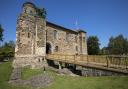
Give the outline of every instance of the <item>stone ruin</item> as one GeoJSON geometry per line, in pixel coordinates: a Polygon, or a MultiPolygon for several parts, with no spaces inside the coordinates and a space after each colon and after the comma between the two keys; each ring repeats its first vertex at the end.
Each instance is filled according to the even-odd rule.
{"type": "Polygon", "coordinates": [[[27,66],[31,66],[31,68],[41,68],[47,65],[46,60],[46,54],[71,54],[69,55],[82,54],[87,55],[87,49],[86,36],[86,32],[82,30],[72,30],[64,27],[47,21],[46,18],[46,11],[43,7],[43,9],[40,9],[30,2],[25,2],[22,7],[22,11],[19,16],[17,20],[16,35],[16,41],[15,54],[15,58],[13,62],[13,66],[14,68],[27,66]]]}

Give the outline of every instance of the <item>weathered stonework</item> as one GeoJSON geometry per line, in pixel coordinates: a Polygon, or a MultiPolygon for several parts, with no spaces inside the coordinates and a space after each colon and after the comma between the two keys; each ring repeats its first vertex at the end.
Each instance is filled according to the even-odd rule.
{"type": "Polygon", "coordinates": [[[87,51],[86,36],[86,32],[82,31],[83,30],[76,31],[69,29],[63,27],[52,23],[45,20],[45,15],[46,13],[44,9],[39,9],[33,4],[29,2],[23,4],[23,10],[19,17],[18,18],[17,22],[16,39],[15,58],[14,62],[13,63],[13,67],[17,67],[21,66],[21,67],[29,65],[34,68],[35,67],[41,67],[41,64],[43,67],[43,62],[45,59],[46,54],[74,54],[83,54],[87,55],[87,51]]]}

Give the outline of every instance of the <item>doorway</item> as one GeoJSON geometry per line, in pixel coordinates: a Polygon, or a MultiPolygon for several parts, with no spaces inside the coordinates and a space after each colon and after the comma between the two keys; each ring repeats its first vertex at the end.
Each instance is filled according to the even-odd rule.
{"type": "Polygon", "coordinates": [[[52,50],[51,52],[51,44],[50,43],[46,43],[46,54],[51,54],[52,50]]]}

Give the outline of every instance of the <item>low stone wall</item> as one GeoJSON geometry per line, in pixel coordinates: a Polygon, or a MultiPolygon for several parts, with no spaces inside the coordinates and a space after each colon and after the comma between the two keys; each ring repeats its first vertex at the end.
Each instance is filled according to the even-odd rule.
{"type": "Polygon", "coordinates": [[[45,61],[46,60],[41,57],[16,57],[13,61],[13,68],[16,68],[28,66],[33,69],[34,68],[41,68],[48,65],[47,64],[45,61]]]}
{"type": "Polygon", "coordinates": [[[11,81],[15,80],[19,80],[21,77],[21,68],[14,68],[11,75],[10,80],[11,81]]]}
{"type": "Polygon", "coordinates": [[[84,76],[119,76],[126,75],[126,74],[114,72],[112,71],[103,70],[92,68],[87,68],[85,67],[81,69],[81,75],[84,76]]]}

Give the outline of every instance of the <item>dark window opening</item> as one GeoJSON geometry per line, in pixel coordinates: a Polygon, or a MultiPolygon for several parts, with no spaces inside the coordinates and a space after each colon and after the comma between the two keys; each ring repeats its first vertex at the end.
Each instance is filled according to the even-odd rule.
{"type": "Polygon", "coordinates": [[[55,52],[58,52],[58,46],[55,47],[55,52]]]}
{"type": "Polygon", "coordinates": [[[28,33],[28,38],[30,38],[30,33],[28,33]]]}
{"type": "Polygon", "coordinates": [[[30,14],[32,14],[33,13],[30,9],[30,14]]]}
{"type": "Polygon", "coordinates": [[[18,33],[19,38],[20,37],[20,33],[18,33]]]}
{"type": "Polygon", "coordinates": [[[28,12],[27,11],[25,7],[24,9],[24,13],[28,12]]]}
{"type": "Polygon", "coordinates": [[[77,36],[75,36],[75,41],[77,44],[77,36]]]}
{"type": "Polygon", "coordinates": [[[38,62],[40,62],[40,58],[39,57],[38,62]]]}
{"type": "Polygon", "coordinates": [[[51,45],[48,43],[46,43],[46,54],[51,54],[51,45]]]}

